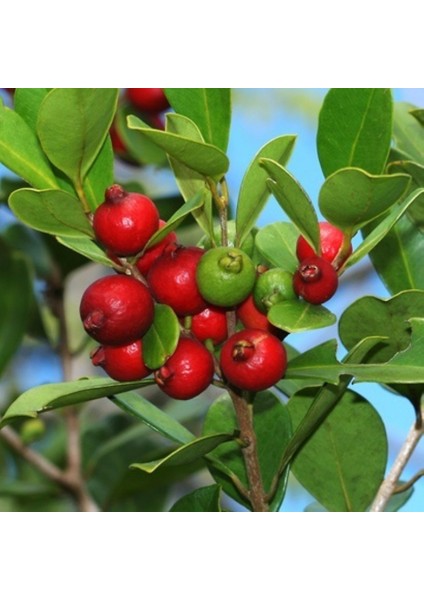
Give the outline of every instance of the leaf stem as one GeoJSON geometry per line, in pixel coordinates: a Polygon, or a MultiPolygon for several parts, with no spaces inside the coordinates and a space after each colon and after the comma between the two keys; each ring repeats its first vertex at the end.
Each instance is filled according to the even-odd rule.
{"type": "Polygon", "coordinates": [[[269,508],[262,480],[257,448],[257,440],[253,425],[253,415],[252,404],[247,401],[244,397],[238,394],[235,390],[228,388],[229,393],[233,403],[240,430],[240,439],[242,443],[242,452],[246,468],[247,476],[249,484],[248,497],[254,512],[267,512],[269,508]]]}
{"type": "MultiPolygon", "coordinates": [[[[374,500],[369,512],[383,512],[393,494],[397,493],[399,487],[398,482],[401,475],[413,452],[424,433],[424,426],[418,427],[416,422],[410,430],[400,451],[394,462],[388,475],[381,485],[374,500]]],[[[423,409],[421,409],[421,414],[423,417],[423,409]]]]}

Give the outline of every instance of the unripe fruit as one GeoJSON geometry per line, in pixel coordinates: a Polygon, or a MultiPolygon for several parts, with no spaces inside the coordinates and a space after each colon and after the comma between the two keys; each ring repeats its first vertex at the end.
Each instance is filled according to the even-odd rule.
{"type": "Polygon", "coordinates": [[[156,371],[154,375],[156,382],[162,390],[172,398],[184,400],[192,398],[203,392],[212,382],[214,371],[214,362],[211,354],[199,341],[186,337],[182,336],[179,341],[176,350],[161,368],[156,371]]]}
{"type": "Polygon", "coordinates": [[[81,299],[80,308],[80,314],[84,328],[89,335],[101,344],[118,346],[132,343],[141,338],[150,326],[153,320],[154,312],[153,300],[149,291],[145,285],[134,278],[123,275],[110,275],[97,280],[86,289],[81,299]]]}
{"type": "Polygon", "coordinates": [[[338,286],[338,276],[336,271],[332,265],[322,257],[314,257],[303,260],[295,273],[293,279],[293,287],[296,294],[311,304],[321,304],[330,299],[336,291],[338,286]]]}
{"type": "Polygon", "coordinates": [[[284,376],[287,365],[287,356],[285,348],[277,338],[268,332],[256,329],[245,329],[234,334],[223,345],[220,358],[220,366],[225,379],[231,384],[240,389],[255,392],[264,390],[274,385],[284,376]]]}
{"type": "Polygon", "coordinates": [[[293,274],[280,268],[272,268],[259,275],[256,281],[253,292],[253,298],[256,306],[262,313],[266,314],[272,306],[285,300],[291,300],[296,298],[293,288],[293,274]]]}
{"type": "Polygon", "coordinates": [[[203,342],[210,338],[215,345],[220,344],[228,338],[227,318],[225,309],[221,307],[208,306],[201,312],[192,316],[191,323],[191,331],[196,338],[200,341],[203,342]]]}
{"type": "Polygon", "coordinates": [[[217,306],[231,307],[243,301],[251,293],[256,277],[256,271],[253,262],[247,254],[238,248],[219,247],[208,250],[200,261],[197,270],[196,277],[201,295],[210,303],[217,306]]]}
{"type": "MultiPolygon", "coordinates": [[[[338,268],[345,262],[352,252],[352,244],[343,252],[344,256],[339,256],[344,244],[344,232],[328,222],[319,222],[320,240],[320,256],[338,268]]],[[[296,252],[299,261],[316,256],[316,252],[303,236],[299,236],[297,241],[296,252]]]]}
{"type": "Polygon", "coordinates": [[[145,378],[151,372],[144,363],[142,353],[142,342],[139,340],[128,345],[118,346],[100,346],[91,353],[91,358],[93,365],[102,367],[110,377],[119,381],[132,381],[145,378]]]}
{"type": "Polygon", "coordinates": [[[169,107],[169,103],[164,93],[162,88],[128,88],[125,93],[128,100],[139,110],[147,112],[154,112],[154,113],[162,111],[169,107]]]}
{"type": "Polygon", "coordinates": [[[157,208],[150,198],[139,193],[127,192],[120,186],[116,184],[108,188],[105,193],[105,201],[95,211],[93,217],[93,228],[97,239],[106,249],[119,256],[133,256],[142,250],[150,238],[157,230],[159,226],[159,214],[157,208]]]}
{"type": "Polygon", "coordinates": [[[158,302],[169,305],[179,317],[195,314],[206,308],[206,303],[199,291],[196,280],[196,272],[197,266],[204,252],[201,248],[193,247],[186,247],[175,245],[168,245],[161,257],[154,262],[148,273],[148,283],[153,295],[158,302]]]}
{"type": "MultiPolygon", "coordinates": [[[[153,263],[161,256],[165,249],[168,245],[177,243],[177,236],[175,232],[171,231],[161,241],[145,250],[141,257],[137,261],[136,265],[141,274],[146,277],[153,263]]],[[[160,219],[159,224],[159,230],[166,225],[166,222],[160,219]]]]}

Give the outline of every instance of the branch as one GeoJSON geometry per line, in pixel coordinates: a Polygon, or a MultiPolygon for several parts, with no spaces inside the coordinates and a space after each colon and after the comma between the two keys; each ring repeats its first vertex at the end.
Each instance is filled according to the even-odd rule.
{"type": "Polygon", "coordinates": [[[267,512],[269,508],[262,480],[257,449],[257,440],[253,425],[253,421],[252,408],[245,399],[229,387],[228,391],[232,399],[240,430],[240,438],[242,442],[242,452],[246,468],[249,485],[248,496],[254,512],[267,512]]]}
{"type": "MultiPolygon", "coordinates": [[[[419,427],[414,423],[388,475],[381,485],[370,509],[370,512],[383,512],[393,494],[398,491],[398,481],[414,450],[424,433],[424,426],[419,427]]],[[[423,409],[421,409],[421,416],[423,409]]]]}

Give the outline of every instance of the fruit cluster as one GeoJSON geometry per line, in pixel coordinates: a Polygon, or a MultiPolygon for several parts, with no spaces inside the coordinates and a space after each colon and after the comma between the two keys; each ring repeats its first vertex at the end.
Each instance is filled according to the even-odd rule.
{"type": "MultiPolygon", "coordinates": [[[[160,219],[156,205],[146,195],[126,191],[116,183],[106,190],[104,202],[95,211],[92,222],[96,238],[116,264],[118,273],[106,276],[92,283],[83,294],[80,306],[80,315],[86,332],[101,345],[91,354],[93,364],[102,367],[113,378],[123,381],[139,380],[151,374],[161,389],[175,399],[188,399],[200,394],[213,382],[255,392],[269,388],[284,376],[287,362],[286,351],[282,342],[285,332],[272,325],[266,315],[274,304],[299,297],[314,304],[325,302],[333,295],[337,288],[340,251],[344,246],[343,234],[328,224],[320,224],[321,246],[319,257],[301,236],[298,241],[297,253],[300,263],[294,274],[282,269],[256,265],[244,250],[232,246],[206,248],[179,245],[175,231],[168,231],[156,245],[148,243],[154,234],[167,224],[160,219]],[[155,303],[168,305],[180,320],[181,330],[176,349],[159,368],[152,373],[143,361],[143,337],[153,323],[155,303]]],[[[344,253],[344,261],[351,249],[344,253]]]]}

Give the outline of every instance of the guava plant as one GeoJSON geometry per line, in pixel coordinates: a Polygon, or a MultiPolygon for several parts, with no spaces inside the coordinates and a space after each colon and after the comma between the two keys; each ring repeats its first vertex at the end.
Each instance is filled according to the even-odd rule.
{"type": "Polygon", "coordinates": [[[317,501],[309,510],[345,511],[396,510],[408,500],[416,480],[401,482],[402,471],[423,433],[422,398],[424,387],[424,270],[421,263],[424,250],[424,111],[394,102],[389,89],[331,89],[325,98],[319,116],[317,148],[324,179],[318,198],[320,216],[303,188],[286,167],[295,146],[295,135],[279,135],[257,150],[243,178],[237,197],[230,200],[226,179],[230,167],[227,150],[231,121],[230,89],[158,89],[16,89],[13,108],[0,107],[0,161],[17,176],[7,202],[20,228],[18,236],[3,235],[1,261],[0,368],[4,369],[28,333],[46,337],[62,358],[65,381],[30,388],[6,405],[0,424],[0,439],[20,466],[26,463],[38,472],[35,488],[54,495],[63,491],[80,510],[160,510],[186,480],[202,483],[174,501],[171,511],[282,510],[290,472],[317,501]],[[385,478],[389,444],[383,421],[371,403],[354,389],[357,382],[375,382],[410,401],[416,416],[402,451],[385,478]],[[339,281],[351,267],[368,255],[388,291],[384,299],[368,295],[354,301],[338,317],[323,304],[338,293],[339,281]],[[86,287],[79,302],[79,322],[70,323],[65,301],[69,273],[88,263],[97,263],[106,271],[86,287]],[[172,171],[179,193],[172,204],[145,194],[142,185],[143,168],[148,164],[172,171]],[[296,349],[296,334],[323,329],[337,323],[340,341],[330,339],[301,352],[296,349]],[[46,449],[52,413],[64,427],[61,456],[50,456],[46,449]],[[140,175],[141,185],[116,181],[116,160],[127,160],[140,175]],[[274,223],[258,229],[257,220],[271,194],[282,208],[274,223]],[[87,421],[84,409],[93,400],[105,398],[114,410],[87,421]],[[87,375],[73,381],[70,366],[77,355],[86,357],[87,375]],[[72,347],[69,327],[80,328],[84,344],[72,347]],[[145,397],[153,389],[158,391],[153,400],[145,397]],[[100,371],[93,377],[92,364],[100,371]]]}

